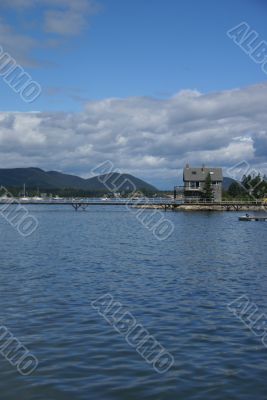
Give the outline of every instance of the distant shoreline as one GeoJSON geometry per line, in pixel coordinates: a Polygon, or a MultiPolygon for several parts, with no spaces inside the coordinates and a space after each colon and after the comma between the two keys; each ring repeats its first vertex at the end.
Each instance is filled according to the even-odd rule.
{"type": "MultiPolygon", "coordinates": [[[[176,205],[175,207],[171,208],[166,208],[166,211],[176,211],[174,212],[185,211],[191,212],[202,211],[214,211],[212,212],[219,211],[223,212],[234,211],[239,211],[237,212],[246,211],[261,211],[266,212],[267,210],[267,204],[266,207],[262,206],[242,206],[241,210],[236,210],[232,208],[227,210],[224,206],[216,205],[207,204],[209,205],[202,205],[184,204],[182,205],[176,205]]],[[[163,205],[135,205],[137,206],[132,206],[133,208],[148,209],[157,209],[164,210],[165,212],[165,206],[163,205]]]]}

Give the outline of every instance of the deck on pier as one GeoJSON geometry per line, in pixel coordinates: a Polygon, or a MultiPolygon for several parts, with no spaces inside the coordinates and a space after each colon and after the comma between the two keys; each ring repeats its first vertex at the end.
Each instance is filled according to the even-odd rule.
{"type": "Polygon", "coordinates": [[[87,208],[89,206],[115,206],[142,207],[161,208],[166,210],[185,209],[195,209],[208,210],[217,209],[229,211],[252,210],[261,207],[267,210],[267,204],[262,201],[232,201],[210,202],[201,201],[200,202],[176,200],[168,198],[146,198],[134,199],[130,198],[114,199],[103,200],[99,199],[52,199],[36,200],[32,199],[21,201],[23,200],[17,198],[1,199],[0,197],[0,205],[8,204],[33,205],[71,205],[75,210],[87,208]]]}

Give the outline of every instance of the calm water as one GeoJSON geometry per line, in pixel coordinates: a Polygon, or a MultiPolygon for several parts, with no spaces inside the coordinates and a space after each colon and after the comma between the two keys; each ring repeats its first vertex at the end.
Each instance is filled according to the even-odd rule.
{"type": "Polygon", "coordinates": [[[138,400],[165,400],[267,399],[267,351],[262,344],[227,308],[228,303],[244,293],[258,306],[260,311],[267,314],[267,266],[266,241],[267,223],[237,222],[239,213],[166,213],[167,217],[175,223],[175,231],[169,240],[160,242],[136,220],[135,216],[121,207],[93,207],[85,212],[75,212],[69,207],[28,206],[39,221],[39,229],[29,238],[23,239],[4,219],[0,218],[1,239],[0,244],[1,263],[0,286],[0,321],[35,354],[39,361],[39,368],[30,377],[22,377],[0,354],[0,398],[4,400],[138,400]],[[158,374],[89,304],[106,292],[111,294],[175,357],[175,366],[164,375],[158,374]]]}

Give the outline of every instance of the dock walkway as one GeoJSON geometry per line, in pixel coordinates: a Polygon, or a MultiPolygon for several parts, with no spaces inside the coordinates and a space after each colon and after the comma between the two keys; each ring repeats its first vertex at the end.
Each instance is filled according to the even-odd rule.
{"type": "Polygon", "coordinates": [[[99,199],[48,199],[40,200],[28,199],[23,201],[17,198],[10,198],[6,199],[0,198],[0,206],[5,204],[35,205],[49,205],[47,206],[55,205],[62,206],[71,205],[76,211],[81,208],[82,209],[92,206],[122,206],[146,208],[147,207],[176,211],[174,210],[182,210],[203,211],[207,210],[222,211],[255,211],[259,209],[267,211],[267,204],[262,201],[257,200],[253,201],[229,201],[213,202],[203,201],[199,202],[176,200],[168,198],[143,198],[137,199],[127,198],[103,200],[99,199]]]}

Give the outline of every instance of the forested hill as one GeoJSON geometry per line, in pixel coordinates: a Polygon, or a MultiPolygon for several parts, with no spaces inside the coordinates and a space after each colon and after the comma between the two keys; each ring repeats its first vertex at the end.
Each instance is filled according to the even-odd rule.
{"type": "Polygon", "coordinates": [[[22,188],[25,183],[27,189],[34,189],[38,188],[41,190],[72,189],[86,191],[108,191],[109,184],[112,191],[132,191],[132,187],[140,191],[144,190],[151,192],[156,192],[157,188],[144,181],[129,174],[124,174],[114,173],[110,176],[105,175],[97,176],[88,179],[84,179],[80,177],[55,171],[49,171],[47,172],[38,168],[17,168],[13,169],[0,169],[0,185],[10,188],[22,188]]]}

